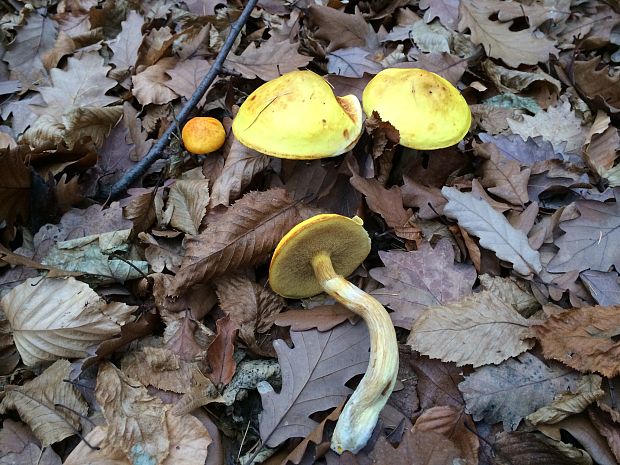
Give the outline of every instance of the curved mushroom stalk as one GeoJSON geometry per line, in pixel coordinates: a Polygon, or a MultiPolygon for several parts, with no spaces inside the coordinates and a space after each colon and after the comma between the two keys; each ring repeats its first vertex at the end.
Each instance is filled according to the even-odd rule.
{"type": "Polygon", "coordinates": [[[319,253],[312,258],[312,266],[319,282],[324,291],[349,309],[363,318],[367,325],[370,337],[370,358],[367,371],[341,413],[332,437],[331,448],[339,454],[346,450],[356,453],[366,445],[378,420],[380,412],[386,403],[394,387],[398,371],[398,348],[395,330],[387,311],[378,301],[336,273],[334,269],[329,254],[319,253]]]}

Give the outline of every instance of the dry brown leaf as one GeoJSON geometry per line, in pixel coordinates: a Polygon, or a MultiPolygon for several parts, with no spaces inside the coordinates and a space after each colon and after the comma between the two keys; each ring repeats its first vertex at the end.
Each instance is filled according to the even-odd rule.
{"type": "Polygon", "coordinates": [[[114,74],[122,73],[131,69],[135,66],[139,51],[143,38],[141,29],[145,21],[143,15],[130,9],[125,20],[121,22],[121,31],[114,39],[109,41],[108,44],[113,54],[109,62],[115,65],[114,74]]]}
{"type": "Polygon", "coordinates": [[[457,446],[461,453],[461,457],[465,459],[467,464],[473,465],[478,463],[478,453],[480,447],[478,437],[475,433],[475,426],[470,416],[464,416],[462,410],[452,406],[437,406],[424,411],[418,418],[415,423],[413,428],[413,432],[424,431],[429,431],[441,434],[451,441],[457,446]]]}
{"type": "Polygon", "coordinates": [[[534,464],[557,465],[592,465],[592,459],[586,452],[571,445],[550,439],[541,434],[525,432],[503,432],[498,435],[495,443],[496,457],[499,465],[527,465],[534,464]]]}
{"type": "Polygon", "coordinates": [[[419,5],[420,9],[425,10],[424,19],[425,23],[430,23],[434,18],[438,18],[443,25],[451,29],[456,29],[459,16],[459,0],[421,0],[419,5]]]}
{"type": "Polygon", "coordinates": [[[610,416],[600,409],[596,407],[590,407],[588,410],[588,415],[592,423],[599,432],[602,435],[606,438],[610,448],[617,461],[620,462],[620,431],[617,426],[617,424],[613,422],[610,416]]]}
{"type": "Polygon", "coordinates": [[[442,465],[457,463],[461,463],[461,453],[454,443],[443,435],[433,431],[423,431],[412,429],[407,429],[403,435],[400,442],[395,449],[382,435],[378,440],[373,449],[369,454],[373,464],[388,464],[399,465],[409,464],[442,465]]]}
{"type": "MultiPolygon", "coordinates": [[[[165,405],[157,398],[149,395],[146,389],[136,381],[129,378],[109,363],[103,363],[99,369],[95,394],[108,424],[100,445],[104,449],[121,451],[127,460],[133,463],[141,457],[150,462],[163,465],[185,463],[190,464],[203,464],[207,454],[207,448],[211,440],[204,426],[196,419],[190,415],[177,416],[170,413],[170,407],[165,405]]],[[[73,452],[79,458],[80,453],[77,448],[73,452]]]]}
{"type": "Polygon", "coordinates": [[[186,239],[186,252],[181,268],[177,274],[169,291],[175,295],[197,283],[242,267],[259,263],[273,250],[281,238],[295,225],[301,221],[297,206],[283,189],[272,189],[264,192],[251,192],[238,201],[216,222],[209,225],[200,235],[186,239]]]}
{"type": "Polygon", "coordinates": [[[575,61],[573,73],[576,86],[580,92],[590,99],[596,101],[604,106],[609,111],[613,113],[620,113],[620,78],[617,76],[610,76],[609,69],[609,65],[597,70],[597,68],[601,60],[601,56],[597,56],[589,61],[575,61]]]}
{"type": "Polygon", "coordinates": [[[501,59],[510,66],[517,67],[521,64],[535,64],[539,62],[548,62],[550,54],[557,55],[554,41],[547,38],[536,38],[533,28],[522,30],[516,32],[510,30],[510,24],[490,20],[489,17],[502,10],[503,2],[496,0],[462,0],[460,4],[460,12],[461,16],[458,26],[458,31],[470,30],[472,41],[476,44],[482,44],[488,56],[501,59]]]}
{"type": "Polygon", "coordinates": [[[290,348],[284,340],[275,340],[274,345],[282,371],[282,389],[277,394],[267,382],[259,383],[258,388],[262,400],[263,410],[260,416],[260,434],[265,445],[273,447],[292,437],[305,437],[315,429],[318,423],[310,417],[313,413],[335,407],[344,400],[351,391],[345,384],[350,378],[365,371],[367,367],[369,354],[369,342],[367,328],[362,324],[353,325],[344,323],[330,331],[322,332],[314,330],[299,332],[291,331],[291,338],[295,347],[290,348]]]}
{"type": "Polygon", "coordinates": [[[313,32],[313,36],[318,39],[327,41],[329,43],[326,49],[327,52],[349,47],[364,47],[376,43],[377,41],[376,35],[370,24],[365,19],[357,8],[355,14],[349,14],[327,6],[317,5],[311,5],[308,9],[308,13],[310,20],[317,29],[313,32]]]}
{"type": "Polygon", "coordinates": [[[419,209],[417,214],[418,218],[426,220],[437,218],[443,211],[443,207],[447,200],[442,196],[439,188],[427,186],[418,182],[407,176],[403,176],[404,184],[401,189],[403,204],[408,207],[414,207],[419,209]]]}
{"type": "Polygon", "coordinates": [[[491,143],[473,144],[476,155],[483,157],[486,161],[482,164],[483,175],[481,183],[489,192],[514,205],[519,205],[523,207],[529,202],[527,187],[531,172],[530,168],[521,169],[521,165],[516,161],[503,156],[497,146],[491,143]]]}
{"type": "Polygon", "coordinates": [[[216,289],[221,309],[229,315],[233,321],[239,325],[239,337],[252,349],[258,348],[257,333],[265,333],[270,329],[278,315],[285,307],[284,299],[273,292],[270,288],[262,286],[241,275],[230,275],[217,280],[216,289]]]}
{"type": "Polygon", "coordinates": [[[0,166],[2,166],[0,173],[0,220],[4,220],[10,225],[14,224],[18,219],[25,223],[28,218],[30,198],[31,176],[30,170],[18,155],[9,153],[0,156],[0,166]]]}
{"type": "MultiPolygon", "coordinates": [[[[164,84],[178,95],[189,100],[198,87],[200,83],[211,67],[211,65],[207,60],[200,58],[193,58],[176,63],[174,67],[165,72],[170,76],[170,80],[164,84]]],[[[199,105],[204,104],[204,96],[199,105]]]]}
{"type": "Polygon", "coordinates": [[[483,291],[455,302],[427,309],[413,324],[407,343],[414,349],[425,355],[447,362],[456,362],[458,366],[470,364],[475,367],[491,364],[497,364],[511,357],[516,356],[533,347],[533,343],[522,340],[529,337],[529,323],[513,307],[507,304],[489,291],[483,291]]]}
{"type": "Polygon", "coordinates": [[[62,358],[76,358],[86,356],[90,347],[119,334],[121,327],[132,319],[131,312],[137,308],[118,302],[107,303],[86,284],[71,278],[65,280],[54,278],[30,278],[9,292],[0,302],[10,324],[15,342],[25,364],[31,366],[62,358]]]}
{"type": "Polygon", "coordinates": [[[545,357],[556,359],[577,370],[584,372],[598,372],[610,378],[620,374],[620,366],[618,362],[620,355],[620,342],[616,342],[614,338],[617,333],[617,329],[620,324],[620,306],[603,307],[598,306],[573,309],[551,316],[541,324],[532,326],[532,331],[541,343],[545,357]]]}
{"type": "Polygon", "coordinates": [[[50,446],[42,449],[39,442],[29,429],[23,423],[19,423],[7,418],[3,420],[3,426],[0,430],[0,451],[4,454],[0,458],[0,465],[31,465],[35,463],[38,465],[61,465],[62,460],[50,446]]]}
{"type": "Polygon", "coordinates": [[[478,369],[459,384],[459,388],[463,395],[467,406],[467,410],[477,422],[483,419],[489,423],[503,422],[504,429],[510,431],[515,429],[523,417],[552,402],[556,395],[569,391],[574,391],[579,379],[579,375],[558,364],[551,363],[547,365],[530,353],[526,352],[518,357],[510,359],[497,366],[486,366],[478,369]]]}
{"type": "Polygon", "coordinates": [[[513,264],[514,270],[523,275],[529,275],[533,272],[537,273],[541,271],[542,267],[539,253],[530,247],[527,236],[523,232],[512,227],[505,217],[493,209],[486,201],[477,198],[470,193],[464,193],[450,187],[442,187],[442,194],[448,199],[448,203],[444,206],[444,215],[456,219],[461,227],[471,234],[477,236],[480,240],[480,245],[495,252],[498,258],[509,261],[513,264]]]}
{"type": "Polygon", "coordinates": [[[211,205],[214,206],[221,204],[227,206],[233,201],[237,200],[243,191],[251,182],[254,176],[266,169],[270,163],[270,158],[241,144],[233,135],[233,140],[225,162],[222,171],[213,183],[211,199],[211,205]]]}
{"type": "Polygon", "coordinates": [[[537,311],[541,306],[527,286],[527,281],[518,280],[517,278],[505,278],[498,276],[492,276],[484,274],[479,276],[480,283],[483,289],[489,291],[514,308],[523,316],[528,317],[537,311]]]}
{"type": "Polygon", "coordinates": [[[591,404],[604,395],[604,391],[601,388],[602,378],[597,375],[585,375],[579,381],[574,392],[562,393],[548,406],[543,407],[525,418],[533,425],[556,423],[574,414],[582,412],[591,404]]]}
{"type": "Polygon", "coordinates": [[[568,99],[564,99],[558,105],[549,107],[533,116],[523,115],[520,121],[510,118],[508,120],[509,127],[512,132],[519,135],[525,140],[529,137],[534,138],[541,135],[545,141],[551,142],[556,152],[566,152],[571,153],[580,151],[585,140],[586,132],[581,126],[582,122],[571,108],[571,105],[568,99]]]}
{"type": "Polygon", "coordinates": [[[217,335],[207,349],[207,360],[210,370],[207,375],[212,382],[217,386],[227,385],[232,379],[235,373],[236,367],[236,363],[233,357],[235,346],[235,341],[240,326],[228,315],[216,321],[217,335]]]}
{"type": "Polygon", "coordinates": [[[461,394],[458,388],[458,384],[463,380],[463,376],[462,369],[457,367],[452,363],[445,363],[438,360],[430,359],[415,353],[411,357],[409,363],[413,369],[418,379],[417,388],[420,404],[420,408],[424,410],[437,406],[454,406],[464,414],[465,404],[461,394]]]}
{"type": "Polygon", "coordinates": [[[426,308],[444,304],[457,300],[471,293],[471,288],[476,278],[475,269],[469,265],[454,263],[454,251],[450,242],[442,239],[433,250],[429,243],[423,243],[417,251],[408,252],[394,251],[380,251],[379,255],[386,268],[375,268],[370,271],[370,275],[386,287],[371,292],[377,299],[395,311],[390,315],[395,325],[408,329],[416,318],[420,316],[426,308]]]}
{"type": "Polygon", "coordinates": [[[39,441],[45,447],[74,435],[80,428],[80,416],[86,416],[88,409],[87,404],[71,383],[65,380],[69,378],[70,364],[67,360],[58,360],[37,377],[21,386],[5,390],[5,395],[0,406],[0,413],[4,414],[9,410],[17,410],[22,420],[28,424],[39,441]]]}
{"type": "Polygon", "coordinates": [[[347,320],[353,324],[358,318],[356,315],[341,304],[336,303],[331,305],[325,305],[303,310],[289,310],[276,315],[275,324],[279,326],[290,326],[290,329],[296,331],[302,331],[315,328],[322,332],[333,328],[347,320]]]}
{"type": "Polygon", "coordinates": [[[277,38],[273,37],[262,43],[261,47],[258,49],[253,41],[240,55],[229,54],[226,60],[225,65],[242,74],[244,78],[253,79],[257,77],[265,81],[269,81],[278,77],[282,74],[289,72],[308,65],[312,58],[298,53],[299,43],[292,43],[287,40],[281,42],[277,42],[277,38]]]}
{"type": "Polygon", "coordinates": [[[166,73],[170,70],[174,68],[178,60],[172,57],[168,57],[162,59],[155,64],[147,67],[141,72],[132,77],[133,88],[132,92],[141,105],[156,104],[165,104],[173,100],[179,96],[166,85],[170,78],[166,73]]]}
{"type": "Polygon", "coordinates": [[[209,181],[205,179],[182,179],[175,181],[169,192],[168,205],[173,207],[172,215],[170,219],[170,225],[188,234],[197,235],[203,218],[206,213],[206,208],[209,203],[210,198],[209,193],[209,181]]]}

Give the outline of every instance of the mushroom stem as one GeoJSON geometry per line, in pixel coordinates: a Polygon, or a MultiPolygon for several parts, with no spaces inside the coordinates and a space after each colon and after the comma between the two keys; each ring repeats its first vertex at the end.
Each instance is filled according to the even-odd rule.
{"type": "Polygon", "coordinates": [[[368,328],[370,337],[370,360],[365,374],[341,413],[332,437],[331,448],[339,454],[346,450],[356,453],[364,447],[370,438],[378,419],[380,412],[386,403],[394,387],[398,371],[398,348],[395,330],[387,311],[378,301],[336,273],[332,265],[330,256],[326,253],[318,253],[312,257],[312,265],[316,276],[323,290],[349,309],[363,318],[368,328]]]}

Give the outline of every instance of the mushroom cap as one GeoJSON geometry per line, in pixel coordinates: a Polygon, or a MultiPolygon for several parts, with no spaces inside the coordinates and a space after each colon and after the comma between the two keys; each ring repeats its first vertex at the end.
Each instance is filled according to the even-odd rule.
{"type": "Polygon", "coordinates": [[[296,159],[315,159],[339,155],[350,149],[357,141],[361,134],[363,114],[359,100],[353,94],[342,97],[336,97],[328,83],[320,76],[310,71],[292,71],[264,84],[250,94],[241,106],[233,122],[232,128],[236,138],[244,145],[260,152],[274,157],[296,159]]]}
{"type": "Polygon", "coordinates": [[[422,69],[412,68],[389,68],[380,72],[368,83],[363,92],[363,106],[365,114],[370,117],[373,111],[377,111],[382,120],[390,123],[400,132],[400,144],[407,147],[422,150],[444,148],[458,143],[467,133],[471,124],[471,114],[468,104],[456,88],[448,81],[436,74],[422,69]]]}
{"type": "Polygon", "coordinates": [[[335,214],[320,214],[303,221],[291,229],[281,240],[275,250],[270,264],[269,275],[270,285],[275,292],[287,298],[305,298],[324,292],[314,273],[311,261],[315,254],[322,252],[330,255],[333,267],[337,274],[344,276],[349,275],[360,265],[370,252],[370,239],[363,225],[363,221],[359,217],[350,218],[335,214]]]}
{"type": "Polygon", "coordinates": [[[215,118],[209,117],[193,117],[183,126],[182,133],[183,144],[188,151],[194,154],[204,154],[213,152],[219,149],[224,143],[226,136],[226,132],[221,122],[215,118]]]}

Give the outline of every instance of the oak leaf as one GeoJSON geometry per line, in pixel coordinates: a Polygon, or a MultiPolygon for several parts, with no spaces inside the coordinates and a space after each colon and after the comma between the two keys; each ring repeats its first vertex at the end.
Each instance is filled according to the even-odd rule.
{"type": "Polygon", "coordinates": [[[45,447],[74,435],[80,427],[80,416],[86,416],[88,409],[87,404],[72,384],[65,381],[69,377],[70,363],[65,360],[58,360],[37,377],[21,386],[6,390],[0,408],[0,413],[4,414],[9,410],[17,410],[22,420],[28,424],[39,441],[45,447]]]}
{"type": "Polygon", "coordinates": [[[511,160],[515,160],[522,165],[530,166],[542,162],[555,159],[561,159],[560,155],[556,153],[551,143],[542,139],[540,136],[533,138],[529,137],[525,140],[517,134],[501,135],[492,136],[486,133],[480,133],[479,138],[485,143],[491,143],[495,145],[503,156],[511,160]]]}
{"type": "Polygon", "coordinates": [[[604,272],[598,271],[588,270],[580,273],[581,280],[597,303],[603,306],[620,305],[620,282],[618,273],[613,271],[609,272],[604,272]]]}
{"type": "Polygon", "coordinates": [[[327,55],[328,62],[327,67],[328,72],[335,75],[353,78],[362,78],[364,74],[376,74],[384,68],[381,64],[373,59],[373,54],[365,48],[359,47],[350,47],[346,48],[341,48],[332,52],[327,55]]]}
{"type": "Polygon", "coordinates": [[[385,439],[385,437],[381,436],[368,456],[373,460],[372,464],[384,464],[401,465],[410,464],[443,465],[448,464],[461,463],[461,452],[452,441],[440,433],[432,431],[415,430],[415,427],[405,431],[401,438],[400,442],[396,448],[385,439]]]}
{"type": "MultiPolygon", "coordinates": [[[[165,82],[165,85],[174,91],[178,95],[190,99],[204,77],[212,66],[207,60],[199,58],[192,58],[177,63],[174,67],[165,72],[170,76],[170,80],[165,82]]],[[[202,105],[205,98],[203,98],[199,104],[202,105]]]]}
{"type": "Polygon", "coordinates": [[[86,284],[71,278],[65,280],[53,278],[30,278],[9,292],[0,302],[2,308],[11,326],[15,343],[25,364],[31,366],[62,358],[74,358],[83,357],[88,354],[88,348],[114,336],[120,332],[121,326],[131,320],[131,313],[135,308],[119,302],[108,303],[97,294],[86,284]]]}
{"type": "Polygon", "coordinates": [[[460,10],[461,18],[458,24],[458,31],[469,29],[471,33],[471,40],[476,44],[482,44],[488,56],[501,59],[510,66],[517,67],[521,64],[535,64],[539,62],[548,62],[550,54],[557,55],[554,41],[547,38],[537,38],[532,28],[521,30],[516,32],[509,29],[512,24],[493,21],[488,18],[502,9],[504,3],[497,0],[463,0],[460,4],[460,10]]]}
{"type": "Polygon", "coordinates": [[[541,343],[545,357],[556,359],[577,370],[584,372],[598,372],[610,378],[620,374],[620,365],[618,361],[620,354],[620,343],[613,339],[617,333],[617,329],[620,324],[620,306],[603,307],[595,306],[569,310],[552,316],[539,325],[532,326],[532,331],[541,343]]]}
{"type": "Polygon", "coordinates": [[[534,343],[522,341],[529,336],[529,323],[515,309],[487,290],[455,302],[427,309],[413,324],[407,343],[414,349],[425,355],[447,362],[456,362],[458,367],[469,363],[475,367],[491,364],[497,364],[508,358],[516,356],[531,348],[534,343]]]}
{"type": "Polygon", "coordinates": [[[530,247],[527,236],[521,231],[514,228],[503,215],[495,211],[486,201],[477,198],[470,193],[464,193],[450,187],[444,187],[441,192],[449,201],[444,207],[444,215],[457,220],[459,225],[469,233],[476,236],[480,239],[480,245],[495,252],[498,258],[509,261],[513,264],[514,270],[523,275],[529,275],[533,272],[537,273],[542,270],[539,253],[530,247]]]}
{"type": "Polygon", "coordinates": [[[617,246],[620,241],[620,192],[617,192],[615,203],[607,203],[590,200],[575,201],[575,207],[581,216],[560,223],[559,227],[566,233],[555,241],[560,250],[547,266],[550,272],[563,272],[575,270],[580,271],[588,269],[598,271],[607,272],[613,264],[617,269],[620,269],[620,250],[617,246]]]}
{"type": "Polygon", "coordinates": [[[424,17],[424,22],[429,23],[433,21],[433,19],[438,18],[441,23],[448,28],[452,29],[456,29],[459,17],[459,0],[421,0],[419,6],[420,9],[425,10],[424,17]]]}
{"type": "Polygon", "coordinates": [[[526,352],[518,357],[510,359],[496,366],[486,366],[478,369],[458,385],[467,406],[467,411],[473,416],[476,421],[484,420],[489,423],[503,422],[504,430],[513,431],[518,425],[521,419],[543,406],[548,405],[558,394],[574,390],[579,380],[579,375],[557,364],[552,363],[547,365],[530,353],[526,352]]]}
{"type": "Polygon", "coordinates": [[[178,293],[197,283],[240,267],[260,263],[274,249],[281,238],[295,225],[301,221],[297,206],[283,189],[272,189],[264,192],[251,192],[238,201],[216,222],[211,224],[199,235],[185,240],[186,253],[180,269],[174,279],[170,292],[178,293]]]}
{"type": "Polygon", "coordinates": [[[156,104],[166,104],[179,96],[167,85],[170,78],[166,73],[174,68],[178,60],[172,57],[161,58],[157,63],[147,67],[139,73],[131,77],[133,85],[132,91],[135,97],[141,105],[156,104]]]}
{"type": "Polygon", "coordinates": [[[291,330],[291,337],[294,347],[290,349],[284,340],[276,340],[274,345],[282,371],[282,390],[277,394],[267,382],[259,383],[258,388],[262,401],[263,411],[260,415],[260,432],[263,442],[270,447],[275,447],[290,437],[305,437],[315,429],[318,423],[309,417],[314,413],[332,408],[343,402],[352,391],[344,385],[350,378],[365,371],[367,367],[369,356],[369,342],[367,328],[362,324],[353,325],[345,322],[329,332],[322,332],[311,330],[299,332],[291,330]]]}
{"type": "Polygon", "coordinates": [[[145,21],[143,16],[135,10],[129,10],[125,20],[121,22],[121,31],[114,39],[109,41],[108,44],[113,54],[109,61],[116,66],[114,73],[121,73],[130,70],[135,66],[139,50],[143,40],[142,29],[145,21]]]}
{"type": "Polygon", "coordinates": [[[254,41],[245,49],[241,55],[228,54],[225,64],[236,71],[242,74],[242,76],[249,79],[253,79],[257,77],[265,81],[269,81],[278,77],[282,74],[289,72],[308,65],[312,58],[298,53],[299,43],[292,43],[287,40],[278,43],[274,37],[262,43],[261,47],[257,48],[254,41]]]}
{"type": "Polygon", "coordinates": [[[427,308],[455,301],[472,293],[471,289],[476,279],[475,269],[470,265],[454,264],[454,252],[449,241],[443,240],[438,243],[434,249],[427,243],[423,243],[417,251],[406,252],[396,251],[380,251],[379,255],[385,266],[384,268],[374,268],[369,272],[372,277],[384,285],[383,289],[376,290],[372,294],[385,305],[389,306],[394,312],[391,316],[395,325],[406,328],[410,328],[412,323],[427,308]]]}
{"type": "Polygon", "coordinates": [[[620,78],[617,76],[612,77],[609,72],[609,65],[597,70],[597,68],[601,60],[600,55],[588,61],[575,61],[573,73],[576,87],[586,96],[590,99],[596,100],[612,113],[616,113],[620,112],[620,78]]]}
{"type": "Polygon", "coordinates": [[[317,5],[311,5],[308,9],[308,13],[310,20],[317,28],[313,34],[315,38],[327,41],[328,45],[326,51],[329,52],[343,48],[350,47],[365,47],[377,44],[378,40],[372,26],[365,20],[360,11],[356,9],[355,14],[349,14],[327,6],[317,5]]]}

